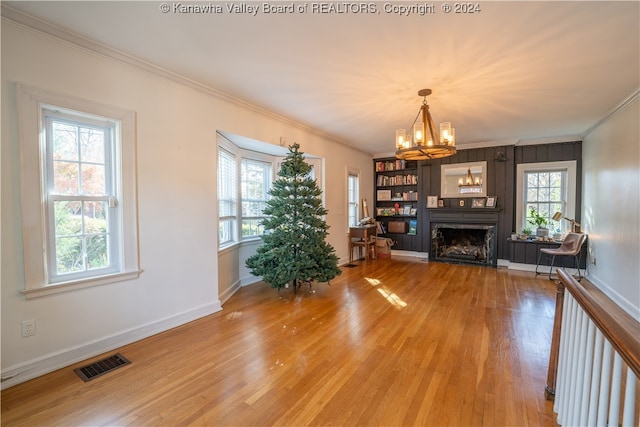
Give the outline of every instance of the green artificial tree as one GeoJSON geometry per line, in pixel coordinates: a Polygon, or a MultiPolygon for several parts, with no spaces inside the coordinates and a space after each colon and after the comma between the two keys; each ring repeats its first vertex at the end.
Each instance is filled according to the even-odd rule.
{"type": "Polygon", "coordinates": [[[317,185],[316,181],[310,177],[311,167],[304,161],[304,153],[299,151],[299,144],[289,145],[289,153],[282,164],[277,178],[268,194],[272,197],[267,201],[264,211],[266,217],[262,222],[266,233],[262,236],[263,244],[257,249],[257,253],[247,259],[246,265],[254,275],[259,276],[272,287],[280,289],[291,284],[295,292],[304,282],[311,286],[313,282],[328,282],[342,272],[338,267],[338,259],[332,246],[325,241],[329,227],[322,217],[328,212],[322,205],[320,196],[322,192],[317,185]]]}

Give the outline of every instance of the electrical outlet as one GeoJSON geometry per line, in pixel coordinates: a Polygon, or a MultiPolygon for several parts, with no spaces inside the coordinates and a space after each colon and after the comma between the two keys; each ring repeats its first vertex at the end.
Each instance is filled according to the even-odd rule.
{"type": "Polygon", "coordinates": [[[36,333],[36,323],[35,319],[30,319],[32,320],[26,320],[21,322],[22,330],[22,337],[26,337],[35,335],[36,333]]]}

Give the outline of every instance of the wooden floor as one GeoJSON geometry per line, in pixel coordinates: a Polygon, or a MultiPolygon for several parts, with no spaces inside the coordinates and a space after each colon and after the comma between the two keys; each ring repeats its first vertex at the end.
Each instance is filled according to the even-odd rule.
{"type": "Polygon", "coordinates": [[[292,426],[556,426],[551,403],[543,399],[554,311],[555,283],[532,273],[482,267],[429,263],[406,257],[357,262],[354,268],[342,267],[343,273],[328,286],[322,283],[293,295],[288,289],[279,292],[262,283],[243,288],[227,302],[221,312],[119,349],[132,363],[85,384],[72,370],[84,365],[87,361],[2,391],[2,425],[67,426],[129,425],[292,426]]]}

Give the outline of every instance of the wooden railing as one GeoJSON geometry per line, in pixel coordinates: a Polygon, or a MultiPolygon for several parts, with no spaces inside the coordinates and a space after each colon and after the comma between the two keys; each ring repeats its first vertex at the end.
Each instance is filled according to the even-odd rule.
{"type": "Polygon", "coordinates": [[[640,373],[640,323],[631,317],[593,285],[587,282],[580,283],[563,270],[559,270],[555,317],[547,382],[545,393],[548,400],[554,400],[554,410],[558,415],[558,424],[572,426],[606,425],[611,426],[639,426],[640,395],[636,395],[640,373]]]}

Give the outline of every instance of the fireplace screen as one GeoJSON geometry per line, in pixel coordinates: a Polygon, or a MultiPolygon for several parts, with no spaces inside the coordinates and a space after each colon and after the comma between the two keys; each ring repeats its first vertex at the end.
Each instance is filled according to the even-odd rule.
{"type": "Polygon", "coordinates": [[[492,267],[496,263],[494,251],[495,229],[495,225],[469,224],[432,224],[431,243],[432,253],[435,260],[452,262],[476,264],[491,265],[492,267]]]}

